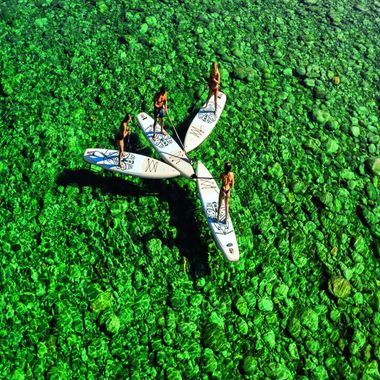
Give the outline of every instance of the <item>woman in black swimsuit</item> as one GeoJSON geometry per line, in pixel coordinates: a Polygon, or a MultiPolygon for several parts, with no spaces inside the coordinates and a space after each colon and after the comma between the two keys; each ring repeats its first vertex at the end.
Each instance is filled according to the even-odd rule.
{"type": "Polygon", "coordinates": [[[230,162],[226,161],[224,165],[224,172],[221,173],[219,177],[222,183],[219,194],[218,209],[217,215],[216,222],[219,223],[220,212],[222,204],[222,201],[224,201],[225,207],[225,225],[228,219],[229,213],[229,202],[231,194],[231,188],[234,187],[234,175],[232,171],[231,172],[232,167],[230,162]]]}
{"type": "Polygon", "coordinates": [[[205,107],[204,108],[206,109],[210,100],[212,95],[214,95],[214,105],[215,103],[214,115],[216,114],[217,108],[217,100],[219,92],[220,78],[220,74],[217,62],[214,62],[211,67],[209,82],[209,91],[208,96],[205,107]]]}
{"type": "Polygon", "coordinates": [[[116,140],[119,151],[118,162],[118,164],[121,168],[121,159],[124,154],[124,139],[131,134],[131,128],[127,128],[127,127],[131,120],[131,115],[127,114],[123,120],[122,120],[118,131],[116,136],[116,140]]]}

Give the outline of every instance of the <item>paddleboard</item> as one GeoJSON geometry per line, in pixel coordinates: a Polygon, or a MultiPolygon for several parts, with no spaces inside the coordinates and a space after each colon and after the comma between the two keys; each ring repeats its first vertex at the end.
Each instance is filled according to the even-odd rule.
{"type": "Polygon", "coordinates": [[[165,135],[161,133],[161,126],[157,123],[156,130],[156,141],[153,140],[153,127],[154,119],[144,112],[138,115],[137,118],[140,127],[149,141],[163,160],[180,172],[184,176],[191,179],[195,176],[194,170],[186,154],[173,138],[169,134],[165,135]]]}
{"type": "Polygon", "coordinates": [[[116,150],[91,148],[86,150],[83,157],[85,161],[91,164],[97,165],[105,169],[120,173],[147,179],[157,179],[172,178],[180,175],[179,171],[178,171],[171,166],[163,162],[153,158],[137,154],[136,153],[124,152],[124,156],[121,160],[121,168],[118,164],[118,158],[119,152],[116,150]]]}
{"type": "Polygon", "coordinates": [[[194,119],[192,121],[189,127],[184,140],[184,147],[186,152],[189,152],[199,146],[210,134],[216,125],[223,110],[226,102],[226,95],[220,91],[218,95],[217,106],[217,111],[214,115],[215,104],[214,106],[214,94],[210,99],[207,108],[204,108],[205,104],[198,112],[194,119]]]}
{"type": "Polygon", "coordinates": [[[201,201],[202,207],[207,219],[210,228],[218,248],[222,251],[226,259],[230,261],[239,261],[239,250],[237,240],[231,219],[229,214],[228,220],[225,222],[225,208],[223,202],[220,215],[220,222],[216,224],[216,219],[218,208],[219,193],[220,189],[208,170],[200,161],[198,161],[197,172],[197,181],[198,193],[201,201]]]}

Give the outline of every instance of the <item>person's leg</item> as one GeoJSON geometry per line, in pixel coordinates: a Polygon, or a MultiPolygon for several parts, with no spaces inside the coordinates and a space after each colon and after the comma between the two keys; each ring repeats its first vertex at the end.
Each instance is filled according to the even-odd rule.
{"type": "Polygon", "coordinates": [[[222,190],[219,190],[218,208],[216,220],[217,224],[219,221],[221,206],[222,206],[223,194],[224,194],[222,190]]]}
{"type": "Polygon", "coordinates": [[[162,117],[161,120],[161,131],[163,135],[167,135],[166,131],[164,129],[164,117],[162,117]]]}
{"type": "Polygon", "coordinates": [[[225,198],[225,222],[227,225],[227,221],[229,216],[229,207],[230,195],[230,191],[229,191],[225,198]]]}
{"type": "Polygon", "coordinates": [[[119,157],[118,164],[121,168],[121,159],[123,154],[124,148],[124,140],[122,139],[117,141],[119,149],[119,157]]]}
{"type": "Polygon", "coordinates": [[[210,100],[213,93],[213,90],[211,89],[210,88],[207,99],[206,104],[204,107],[204,109],[206,109],[208,105],[209,101],[210,100]]]}
{"type": "Polygon", "coordinates": [[[214,113],[215,115],[217,111],[217,102],[219,91],[218,87],[216,87],[214,91],[214,102],[215,106],[214,113]]]}
{"type": "Polygon", "coordinates": [[[158,116],[156,115],[154,115],[153,133],[153,140],[156,141],[156,125],[158,120],[158,116]]]}

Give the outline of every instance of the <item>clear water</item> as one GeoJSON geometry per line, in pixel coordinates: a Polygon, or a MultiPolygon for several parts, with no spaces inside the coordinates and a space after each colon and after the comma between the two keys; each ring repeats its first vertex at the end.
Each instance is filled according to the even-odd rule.
{"type": "MultiPolygon", "coordinates": [[[[379,1],[175,1],[8,1],[0,3],[1,136],[0,171],[1,211],[0,378],[103,379],[205,379],[248,378],[293,379],[379,378],[380,342],[379,195],[379,76],[379,1]],[[90,167],[81,159],[86,147],[113,148],[115,132],[125,113],[152,112],[153,93],[164,83],[168,89],[170,115],[182,139],[193,116],[205,100],[210,66],[214,60],[220,63],[222,90],[228,97],[224,113],[209,139],[189,155],[195,161],[199,159],[217,176],[226,158],[232,161],[236,182],[230,207],[239,242],[242,260],[236,265],[226,262],[214,243],[198,199],[195,184],[183,179],[151,181],[113,175],[90,167]]],[[[130,151],[157,157],[144,139],[134,118],[130,151]]]]}

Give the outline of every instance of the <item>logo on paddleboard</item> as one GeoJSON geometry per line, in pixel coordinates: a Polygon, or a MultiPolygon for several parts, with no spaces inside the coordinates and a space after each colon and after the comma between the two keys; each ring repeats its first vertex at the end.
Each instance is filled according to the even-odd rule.
{"type": "MultiPolygon", "coordinates": [[[[123,165],[123,170],[128,170],[132,169],[135,161],[135,155],[131,153],[124,153],[125,155],[126,156],[122,157],[121,162],[123,165]]],[[[118,157],[115,157],[114,160],[115,165],[118,165],[118,157]]]]}
{"type": "Polygon", "coordinates": [[[215,116],[213,111],[204,111],[206,112],[202,112],[198,113],[198,117],[204,122],[210,124],[215,122],[216,120],[216,116],[215,116]]]}
{"type": "Polygon", "coordinates": [[[225,213],[223,205],[221,210],[219,222],[218,223],[216,222],[217,212],[218,205],[217,202],[208,202],[206,205],[206,213],[208,220],[213,222],[214,229],[216,230],[216,233],[223,234],[225,234],[229,232],[229,223],[225,221],[225,213]]]}

